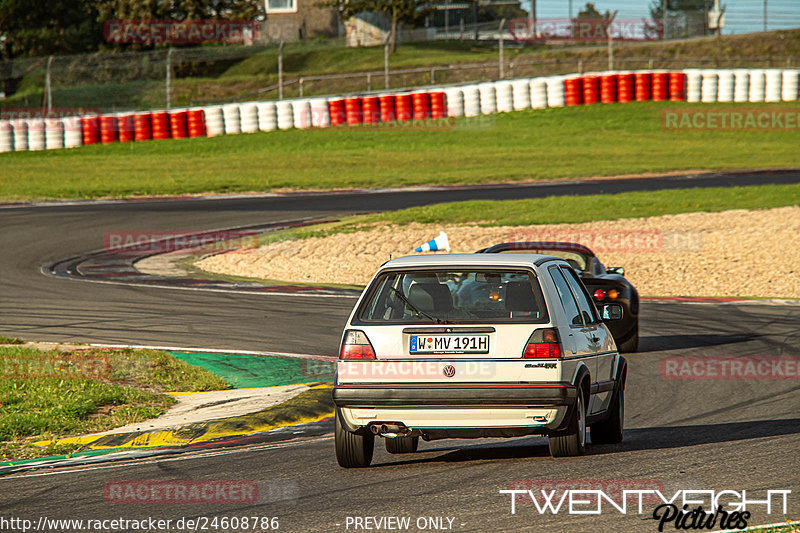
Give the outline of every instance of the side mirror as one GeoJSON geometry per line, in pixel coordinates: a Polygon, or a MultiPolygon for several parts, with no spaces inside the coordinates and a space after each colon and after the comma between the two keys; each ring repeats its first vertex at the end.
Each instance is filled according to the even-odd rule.
{"type": "Polygon", "coordinates": [[[617,274],[623,276],[625,275],[625,271],[623,267],[607,267],[606,270],[608,273],[617,274]]]}
{"type": "Polygon", "coordinates": [[[618,304],[606,304],[601,307],[601,315],[603,320],[620,320],[623,316],[623,309],[622,305],[618,304]]]}

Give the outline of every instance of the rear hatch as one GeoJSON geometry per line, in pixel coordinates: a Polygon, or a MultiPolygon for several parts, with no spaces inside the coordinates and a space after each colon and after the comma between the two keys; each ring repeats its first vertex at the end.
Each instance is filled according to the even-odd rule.
{"type": "Polygon", "coordinates": [[[549,327],[549,318],[538,280],[532,271],[517,269],[462,268],[444,270],[418,269],[403,271],[387,271],[376,277],[355,312],[348,329],[363,331],[371,346],[375,361],[341,361],[339,368],[339,382],[488,382],[498,380],[519,380],[520,364],[528,340],[535,329],[549,327]]]}

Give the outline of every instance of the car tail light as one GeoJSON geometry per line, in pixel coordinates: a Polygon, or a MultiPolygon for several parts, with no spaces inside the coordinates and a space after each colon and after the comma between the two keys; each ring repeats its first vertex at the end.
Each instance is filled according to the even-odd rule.
{"type": "Polygon", "coordinates": [[[340,351],[339,359],[363,359],[375,360],[375,353],[366,335],[362,331],[354,330],[349,330],[345,332],[340,351]]]}
{"type": "Polygon", "coordinates": [[[546,329],[537,329],[530,337],[523,353],[523,358],[561,358],[563,353],[561,346],[557,329],[552,328],[546,329]]]}
{"type": "Polygon", "coordinates": [[[608,291],[608,297],[611,299],[617,299],[619,295],[619,293],[616,289],[612,289],[608,291]]]}
{"type": "Polygon", "coordinates": [[[597,300],[602,300],[606,297],[606,292],[602,289],[596,289],[593,294],[594,298],[597,300]]]}

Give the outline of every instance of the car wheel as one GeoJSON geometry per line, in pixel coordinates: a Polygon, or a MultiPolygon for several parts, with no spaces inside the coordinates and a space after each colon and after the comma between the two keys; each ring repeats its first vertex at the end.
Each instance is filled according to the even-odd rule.
{"type": "Polygon", "coordinates": [[[419,442],[419,437],[405,437],[385,438],[385,446],[388,453],[395,454],[415,453],[417,451],[419,442]]]}
{"type": "Polygon", "coordinates": [[[611,411],[609,419],[590,425],[590,434],[592,443],[597,444],[615,444],[623,441],[624,402],[624,389],[621,387],[615,396],[610,409],[611,411]]]}
{"type": "Polygon", "coordinates": [[[337,409],[335,415],[335,447],[338,464],[342,467],[347,468],[355,468],[366,467],[370,465],[374,451],[374,436],[370,433],[359,434],[348,431],[342,424],[340,411],[337,409]]]}
{"type": "Polygon", "coordinates": [[[567,430],[561,435],[550,436],[548,440],[550,453],[552,457],[561,457],[582,455],[585,453],[586,435],[586,411],[584,393],[579,389],[574,411],[567,430]]]}
{"type": "Polygon", "coordinates": [[[637,352],[638,350],[639,338],[638,321],[635,327],[635,332],[629,339],[622,343],[618,347],[620,352],[628,353],[637,352]]]}

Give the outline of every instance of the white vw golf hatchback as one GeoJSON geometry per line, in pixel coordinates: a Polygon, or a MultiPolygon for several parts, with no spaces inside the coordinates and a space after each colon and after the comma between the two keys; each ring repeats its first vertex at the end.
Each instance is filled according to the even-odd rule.
{"type": "Polygon", "coordinates": [[[344,467],[365,467],[371,463],[376,435],[385,437],[387,450],[392,453],[414,453],[420,439],[508,437],[538,434],[548,436],[551,456],[568,456],[584,454],[588,426],[592,443],[616,443],[622,440],[626,367],[603,320],[621,319],[622,307],[611,303],[597,310],[575,271],[563,259],[526,253],[412,256],[389,261],[380,268],[362,294],[347,323],[342,340],[333,397],[336,406],[335,445],[338,463],[344,467]]]}

